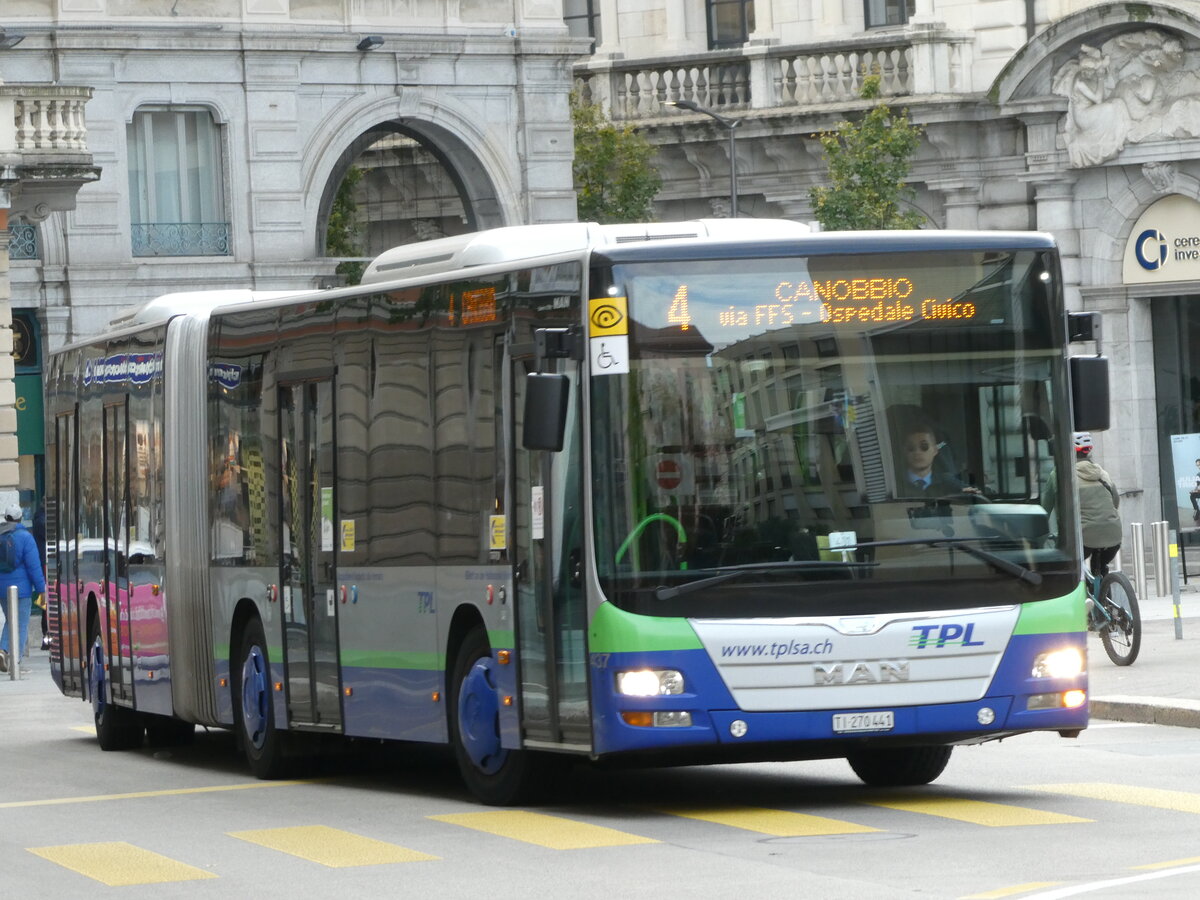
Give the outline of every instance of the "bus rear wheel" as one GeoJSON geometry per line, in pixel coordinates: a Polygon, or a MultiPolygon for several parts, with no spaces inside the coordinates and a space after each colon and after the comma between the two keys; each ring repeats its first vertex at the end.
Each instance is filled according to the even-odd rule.
{"type": "Polygon", "coordinates": [[[508,805],[522,802],[531,792],[533,767],[529,751],[502,748],[500,739],[499,726],[500,697],[497,689],[496,664],[484,627],[476,626],[466,635],[456,655],[449,681],[449,724],[456,760],[464,783],[479,800],[488,805],[508,805]]]}
{"type": "Polygon", "coordinates": [[[251,772],[260,779],[272,779],[282,777],[285,773],[284,739],[275,726],[269,662],[264,631],[260,621],[254,618],[244,628],[238,654],[231,662],[231,671],[234,677],[233,696],[235,727],[251,772]]]}
{"type": "Polygon", "coordinates": [[[952,746],[922,746],[860,751],[847,756],[847,760],[855,773],[865,784],[880,787],[909,786],[927,784],[935,780],[944,770],[950,758],[952,746]]]}
{"type": "Polygon", "coordinates": [[[143,733],[142,721],[134,710],[109,702],[108,695],[106,652],[102,641],[98,620],[93,618],[89,624],[88,693],[92,707],[96,733],[99,745],[103,751],[112,751],[132,749],[141,745],[143,733]]]}

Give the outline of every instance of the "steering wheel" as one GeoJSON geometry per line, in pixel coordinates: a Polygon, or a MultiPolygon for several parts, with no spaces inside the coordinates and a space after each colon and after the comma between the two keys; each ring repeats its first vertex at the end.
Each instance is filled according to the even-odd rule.
{"type": "MultiPolygon", "coordinates": [[[[676,528],[679,544],[685,544],[687,540],[686,530],[679,520],[669,514],[658,512],[647,515],[636,525],[618,547],[614,559],[614,564],[619,564],[621,560],[629,548],[638,538],[647,526],[657,521],[664,521],[676,528]]],[[[679,565],[680,570],[687,570],[687,561],[681,561],[679,565]]]]}

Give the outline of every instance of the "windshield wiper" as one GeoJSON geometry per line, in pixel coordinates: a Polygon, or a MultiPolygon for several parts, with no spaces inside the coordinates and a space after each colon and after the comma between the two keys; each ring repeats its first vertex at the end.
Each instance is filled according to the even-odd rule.
{"type": "Polygon", "coordinates": [[[826,569],[843,571],[849,568],[871,568],[878,564],[866,562],[816,560],[790,560],[773,562],[747,564],[723,570],[718,568],[718,574],[675,586],[660,586],[655,591],[656,599],[670,599],[730,581],[746,575],[756,574],[765,571],[813,570],[826,569]]]}
{"type": "Polygon", "coordinates": [[[931,546],[943,546],[959,550],[991,565],[998,570],[1034,586],[1040,585],[1044,579],[1042,575],[990,551],[968,544],[963,538],[919,538],[886,540],[858,543],[852,546],[838,549],[850,550],[886,546],[921,545],[931,546]]]}

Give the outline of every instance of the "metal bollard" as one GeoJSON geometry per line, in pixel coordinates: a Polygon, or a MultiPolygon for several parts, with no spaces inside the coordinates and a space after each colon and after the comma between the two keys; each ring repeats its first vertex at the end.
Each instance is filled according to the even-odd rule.
{"type": "Polygon", "coordinates": [[[1172,597],[1172,617],[1174,621],[1175,639],[1183,639],[1181,610],[1179,593],[1180,575],[1180,560],[1177,542],[1180,536],[1172,528],[1169,532],[1171,567],[1172,597]]]}
{"type": "Polygon", "coordinates": [[[1156,596],[1171,596],[1168,524],[1165,520],[1151,523],[1152,550],[1154,563],[1154,573],[1156,588],[1156,596]]]}
{"type": "Polygon", "coordinates": [[[1133,581],[1136,593],[1140,599],[1146,596],[1145,542],[1142,522],[1131,523],[1131,548],[1133,581]]]}
{"type": "Polygon", "coordinates": [[[19,626],[18,607],[19,603],[18,589],[15,585],[8,588],[7,605],[7,619],[6,626],[8,630],[10,650],[8,664],[9,678],[14,681],[19,679],[21,647],[19,645],[19,626]]]}

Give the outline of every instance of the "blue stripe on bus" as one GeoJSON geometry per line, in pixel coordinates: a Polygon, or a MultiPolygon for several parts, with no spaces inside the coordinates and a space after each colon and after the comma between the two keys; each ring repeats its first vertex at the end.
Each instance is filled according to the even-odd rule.
{"type": "Polygon", "coordinates": [[[448,739],[444,682],[443,672],[407,669],[355,667],[343,669],[342,684],[352,692],[343,696],[343,732],[350,736],[412,741],[445,743],[448,739]],[[439,698],[434,700],[435,691],[439,698]]]}

